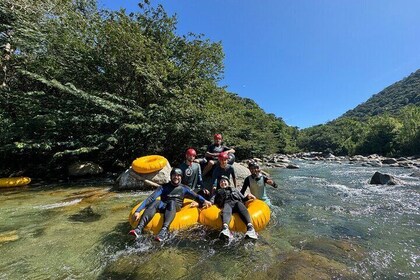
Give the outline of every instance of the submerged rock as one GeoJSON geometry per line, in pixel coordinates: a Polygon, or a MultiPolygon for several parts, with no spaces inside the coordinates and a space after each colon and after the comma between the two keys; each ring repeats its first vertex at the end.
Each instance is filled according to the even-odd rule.
{"type": "Polygon", "coordinates": [[[16,230],[12,230],[14,231],[11,231],[0,233],[0,244],[8,242],[15,241],[19,239],[19,237],[16,230]]]}
{"type": "Polygon", "coordinates": [[[268,273],[271,279],[324,279],[349,278],[355,276],[345,264],[332,260],[320,255],[305,250],[303,251],[290,253],[281,261],[270,267],[268,273]]]}
{"type": "Polygon", "coordinates": [[[411,174],[410,175],[411,177],[415,177],[420,178],[420,170],[416,170],[411,174]]]}
{"type": "Polygon", "coordinates": [[[80,222],[93,222],[99,220],[101,217],[101,215],[97,213],[95,213],[91,206],[88,206],[77,213],[69,217],[70,220],[80,222]]]}

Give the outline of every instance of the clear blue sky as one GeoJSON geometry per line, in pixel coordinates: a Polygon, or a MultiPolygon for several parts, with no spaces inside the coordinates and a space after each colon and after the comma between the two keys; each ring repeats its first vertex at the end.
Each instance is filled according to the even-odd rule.
{"type": "MultiPolygon", "coordinates": [[[[363,102],[386,87],[403,78],[420,68],[420,0],[268,0],[264,1],[234,0],[199,0],[157,1],[151,0],[152,5],[162,4],[169,15],[177,14],[178,22],[177,35],[183,35],[188,32],[201,33],[214,42],[222,42],[225,55],[225,71],[220,86],[227,86],[228,91],[254,100],[266,113],[272,113],[281,118],[289,125],[304,128],[330,121],[363,102]]],[[[136,1],[99,0],[100,6],[112,9],[125,8],[129,11],[139,11],[136,1]]]]}

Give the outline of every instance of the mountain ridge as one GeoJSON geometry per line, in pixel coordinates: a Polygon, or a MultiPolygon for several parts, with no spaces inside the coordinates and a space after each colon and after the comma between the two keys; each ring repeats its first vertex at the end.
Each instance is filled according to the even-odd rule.
{"type": "Polygon", "coordinates": [[[375,94],[366,101],[358,105],[354,108],[346,112],[337,119],[348,117],[364,120],[365,118],[388,113],[395,116],[402,108],[412,104],[416,106],[420,106],[420,69],[417,70],[401,80],[387,87],[378,93],[375,94]]]}

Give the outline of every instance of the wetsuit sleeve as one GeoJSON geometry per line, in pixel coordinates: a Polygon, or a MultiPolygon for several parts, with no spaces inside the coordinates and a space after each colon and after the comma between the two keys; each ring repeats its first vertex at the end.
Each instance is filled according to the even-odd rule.
{"type": "Polygon", "coordinates": [[[232,172],[231,170],[232,178],[236,180],[235,168],[234,170],[233,166],[231,166],[232,172]]]}
{"type": "Polygon", "coordinates": [[[266,184],[269,179],[267,176],[263,175],[264,184],[266,184]]]}
{"type": "Polygon", "coordinates": [[[197,194],[187,187],[183,187],[184,191],[184,193],[187,197],[191,198],[196,201],[197,201],[201,204],[203,204],[205,200],[203,197],[197,194]]]}
{"type": "Polygon", "coordinates": [[[242,195],[244,195],[247,189],[250,185],[249,177],[246,177],[243,184],[241,191],[240,191],[242,195]]]}
{"type": "Polygon", "coordinates": [[[136,210],[135,212],[137,213],[144,209],[146,206],[153,202],[162,194],[162,190],[163,190],[162,186],[160,186],[145,200],[142,203],[136,210]]]}
{"type": "MultiPolygon", "coordinates": [[[[267,181],[270,180],[270,178],[266,177],[268,176],[263,175],[264,183],[265,184],[267,184],[267,181]]],[[[271,185],[273,188],[277,188],[278,187],[277,183],[273,180],[271,178],[272,182],[274,183],[271,185]]]]}
{"type": "Polygon", "coordinates": [[[240,191],[235,188],[232,188],[233,191],[238,193],[239,196],[244,203],[246,201],[249,200],[247,196],[246,198],[240,191]]]}

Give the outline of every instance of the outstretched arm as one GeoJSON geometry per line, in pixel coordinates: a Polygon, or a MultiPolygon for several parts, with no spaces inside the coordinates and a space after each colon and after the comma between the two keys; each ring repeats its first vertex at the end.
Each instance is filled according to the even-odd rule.
{"type": "Polygon", "coordinates": [[[266,177],[264,179],[266,184],[270,185],[275,188],[279,187],[278,186],[277,183],[273,180],[266,177]]]}
{"type": "Polygon", "coordinates": [[[142,210],[148,205],[156,200],[162,193],[162,186],[160,186],[145,200],[141,203],[141,205],[137,208],[135,212],[138,213],[142,210]]]}

